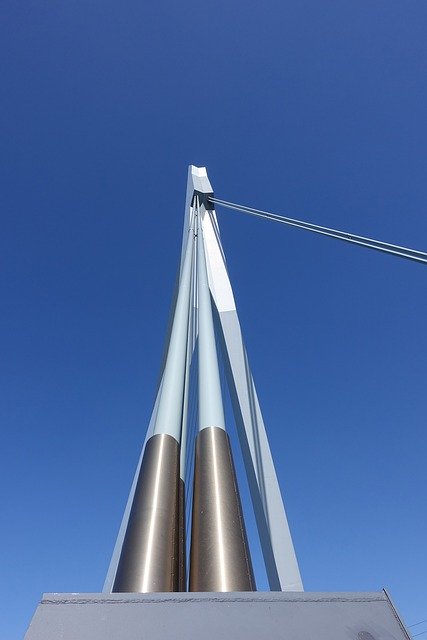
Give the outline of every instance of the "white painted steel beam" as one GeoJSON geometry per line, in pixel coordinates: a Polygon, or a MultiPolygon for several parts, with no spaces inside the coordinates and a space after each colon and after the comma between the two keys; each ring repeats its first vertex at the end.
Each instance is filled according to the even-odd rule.
{"type": "Polygon", "coordinates": [[[190,307],[191,277],[193,261],[193,255],[195,240],[192,225],[190,225],[178,293],[167,355],[165,364],[158,408],[153,429],[154,434],[166,434],[170,435],[180,442],[181,434],[187,351],[188,327],[190,307]]]}
{"type": "Polygon", "coordinates": [[[199,320],[198,333],[199,355],[199,374],[198,378],[199,388],[199,431],[208,427],[219,427],[225,430],[225,422],[220,378],[216,346],[215,333],[211,303],[211,299],[208,280],[202,228],[199,209],[197,216],[198,221],[197,226],[197,260],[199,320]]]}
{"type": "Polygon", "coordinates": [[[209,208],[203,219],[203,235],[208,268],[209,285],[218,315],[218,321],[223,339],[224,354],[237,429],[253,504],[269,583],[272,590],[293,591],[303,591],[303,586],[285,510],[256,391],[244,344],[232,288],[228,274],[217,221],[213,206],[208,204],[209,208]]]}
{"type": "Polygon", "coordinates": [[[187,444],[188,430],[188,412],[189,408],[188,405],[190,389],[190,374],[191,366],[195,345],[195,339],[197,324],[196,293],[197,295],[197,252],[196,249],[193,254],[190,295],[186,354],[186,363],[185,378],[183,398],[183,406],[180,445],[181,443],[180,460],[180,478],[185,482],[187,444]]]}

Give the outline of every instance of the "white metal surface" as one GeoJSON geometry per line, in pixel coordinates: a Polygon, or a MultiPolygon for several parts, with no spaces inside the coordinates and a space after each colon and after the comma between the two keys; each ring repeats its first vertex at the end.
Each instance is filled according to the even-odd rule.
{"type": "Polygon", "coordinates": [[[228,379],[235,417],[259,533],[269,583],[272,590],[293,591],[303,591],[303,586],[285,510],[250,367],[242,335],[234,297],[226,266],[225,256],[221,243],[217,220],[214,210],[210,210],[203,220],[203,228],[210,289],[218,312],[218,320],[223,337],[224,357],[227,367],[228,379]]]}
{"type": "Polygon", "coordinates": [[[189,303],[191,287],[191,279],[194,243],[194,234],[190,225],[185,253],[171,333],[164,371],[157,413],[153,429],[154,434],[167,434],[173,436],[179,443],[181,434],[184,389],[185,381],[189,313],[190,309],[189,303]]]}
{"type": "Polygon", "coordinates": [[[190,378],[190,371],[195,345],[196,327],[197,329],[196,318],[196,306],[195,308],[197,289],[197,280],[196,276],[197,262],[197,252],[194,250],[193,255],[191,285],[190,294],[187,342],[186,365],[183,404],[181,435],[180,444],[181,444],[180,459],[180,477],[185,483],[187,452],[188,425],[189,417],[188,412],[189,408],[190,378]]]}
{"type": "Polygon", "coordinates": [[[215,333],[208,280],[201,218],[203,207],[198,210],[197,262],[198,300],[199,309],[198,316],[199,320],[198,331],[199,359],[199,430],[209,427],[219,427],[225,430],[225,422],[215,337],[215,333]]]}
{"type": "Polygon", "coordinates": [[[410,640],[410,634],[385,592],[330,593],[247,593],[235,593],[103,594],[45,594],[33,618],[24,640],[133,640],[137,639],[166,640],[173,638],[189,640],[272,640],[276,639],[305,640],[410,640]]]}

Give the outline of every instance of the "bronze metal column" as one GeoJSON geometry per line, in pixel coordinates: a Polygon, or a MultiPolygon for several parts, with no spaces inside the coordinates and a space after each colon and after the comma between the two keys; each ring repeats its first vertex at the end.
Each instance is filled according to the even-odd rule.
{"type": "Polygon", "coordinates": [[[233,460],[228,436],[224,429],[216,427],[208,427],[199,432],[196,442],[196,449],[193,502],[190,579],[189,590],[218,592],[237,591],[251,591],[256,589],[248,546],[233,460]]]}
{"type": "Polygon", "coordinates": [[[125,537],[112,592],[167,592],[179,590],[178,567],[178,527],[179,443],[169,434],[159,434],[151,437],[147,442],[125,537]]]}

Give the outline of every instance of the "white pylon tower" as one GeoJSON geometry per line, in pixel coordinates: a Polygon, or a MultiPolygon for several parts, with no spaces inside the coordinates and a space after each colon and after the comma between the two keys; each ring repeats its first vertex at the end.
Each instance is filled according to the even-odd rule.
{"type": "Polygon", "coordinates": [[[199,430],[196,441],[194,483],[189,580],[188,589],[192,591],[246,591],[255,589],[249,551],[229,440],[227,436],[219,376],[215,329],[221,346],[241,449],[260,539],[270,589],[276,591],[303,591],[302,582],[256,391],[242,335],[233,293],[228,274],[212,197],[213,191],[205,168],[189,166],[180,270],[167,345],[155,404],[117,539],[104,587],[104,592],[187,591],[185,548],[185,464],[188,442],[187,434],[190,367],[196,348],[198,353],[199,430]]]}

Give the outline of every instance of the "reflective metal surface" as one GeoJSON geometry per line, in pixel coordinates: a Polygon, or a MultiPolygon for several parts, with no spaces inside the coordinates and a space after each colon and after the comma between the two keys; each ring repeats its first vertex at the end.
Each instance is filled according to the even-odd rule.
{"type": "Polygon", "coordinates": [[[154,434],[169,434],[179,441],[182,423],[183,401],[187,355],[188,324],[190,307],[190,295],[192,283],[193,250],[195,243],[195,236],[192,228],[189,228],[187,246],[178,291],[170,334],[169,343],[165,360],[157,414],[155,419],[154,428],[154,434]]]}
{"type": "Polygon", "coordinates": [[[189,591],[209,591],[216,592],[239,591],[251,591],[256,589],[252,569],[236,478],[228,436],[222,428],[208,427],[201,430],[197,437],[195,466],[192,526],[190,574],[189,591]]]}
{"type": "Polygon", "coordinates": [[[179,535],[178,533],[179,541],[179,565],[178,570],[179,576],[178,580],[179,584],[179,591],[186,592],[186,543],[185,510],[185,482],[180,478],[179,483],[179,535]]]}
{"type": "Polygon", "coordinates": [[[203,229],[201,217],[203,212],[201,206],[197,211],[197,263],[198,319],[198,345],[199,367],[198,382],[199,404],[199,428],[202,429],[213,425],[225,429],[225,421],[223,404],[214,325],[212,313],[211,296],[209,287],[203,229]]]}
{"type": "Polygon", "coordinates": [[[179,444],[172,436],[165,434],[153,435],[147,442],[135,494],[112,592],[159,592],[178,591],[178,493],[179,471],[179,444]]]}

